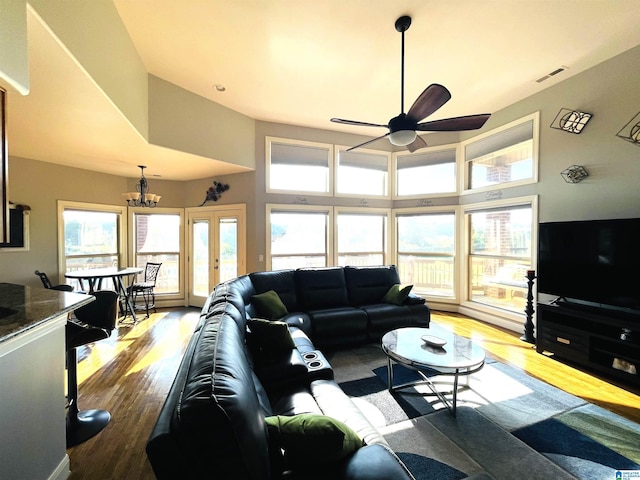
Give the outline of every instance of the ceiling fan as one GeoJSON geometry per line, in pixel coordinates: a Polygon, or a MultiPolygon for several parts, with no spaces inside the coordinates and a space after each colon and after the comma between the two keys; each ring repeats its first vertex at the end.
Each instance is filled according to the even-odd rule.
{"type": "Polygon", "coordinates": [[[401,55],[401,114],[389,120],[387,125],[335,118],[331,118],[331,122],[350,125],[380,127],[389,128],[387,133],[350,148],[346,151],[353,150],[388,136],[391,143],[397,146],[405,146],[411,152],[427,146],[425,140],[417,135],[417,131],[452,131],[473,130],[481,128],[488,119],[491,114],[480,114],[456,117],[419,123],[439,109],[451,98],[450,92],[443,86],[439,84],[430,84],[415,101],[407,113],[404,112],[404,34],[411,24],[411,16],[402,16],[395,21],[395,29],[402,34],[401,55]]]}

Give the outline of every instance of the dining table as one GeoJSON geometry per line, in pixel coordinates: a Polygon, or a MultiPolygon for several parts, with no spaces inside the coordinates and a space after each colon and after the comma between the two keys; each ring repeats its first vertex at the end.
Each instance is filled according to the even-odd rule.
{"type": "Polygon", "coordinates": [[[85,289],[85,281],[88,288],[88,293],[91,294],[96,290],[100,290],[104,279],[111,278],[115,289],[119,294],[122,318],[121,323],[130,315],[134,325],[137,321],[134,305],[132,304],[130,292],[125,284],[124,278],[130,276],[138,274],[143,272],[143,268],[137,267],[127,267],[123,268],[117,267],[105,267],[99,268],[69,271],[65,273],[65,278],[75,279],[79,281],[81,288],[85,289]]]}

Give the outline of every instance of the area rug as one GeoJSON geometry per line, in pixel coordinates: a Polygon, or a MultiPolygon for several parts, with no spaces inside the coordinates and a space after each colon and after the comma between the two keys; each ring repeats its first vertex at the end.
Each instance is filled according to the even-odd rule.
{"type": "MultiPolygon", "coordinates": [[[[367,346],[350,352],[340,352],[330,358],[338,382],[379,430],[418,480],[456,480],[468,477],[494,479],[574,479],[615,480],[636,471],[640,474],[640,426],[527,375],[522,371],[490,359],[483,369],[468,378],[467,386],[459,393],[457,417],[453,418],[437,397],[417,395],[430,392],[424,386],[402,393],[388,391],[386,358],[379,348],[367,346]]],[[[416,372],[399,365],[394,365],[394,383],[403,383],[417,378],[416,372]]],[[[432,380],[446,384],[451,378],[435,376],[432,380]]]]}

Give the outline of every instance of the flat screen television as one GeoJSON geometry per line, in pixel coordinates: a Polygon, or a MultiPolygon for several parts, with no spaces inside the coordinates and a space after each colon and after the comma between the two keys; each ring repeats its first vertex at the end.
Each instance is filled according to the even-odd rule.
{"type": "Polygon", "coordinates": [[[539,245],[537,279],[537,292],[559,297],[568,302],[595,304],[599,306],[633,310],[631,313],[640,313],[640,218],[628,219],[539,223],[539,245]]]}

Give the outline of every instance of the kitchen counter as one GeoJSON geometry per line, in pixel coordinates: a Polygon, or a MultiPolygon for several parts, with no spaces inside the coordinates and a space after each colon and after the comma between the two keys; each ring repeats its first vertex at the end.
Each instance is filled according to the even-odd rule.
{"type": "Polygon", "coordinates": [[[95,300],[93,296],[50,289],[30,287],[0,282],[0,386],[0,479],[66,480],[70,475],[70,463],[66,448],[65,330],[68,313],[95,300]]]}
{"type": "Polygon", "coordinates": [[[0,283],[0,343],[4,342],[29,330],[37,327],[52,319],[93,301],[94,297],[88,295],[41,288],[37,288],[7,283],[0,283]]]}

